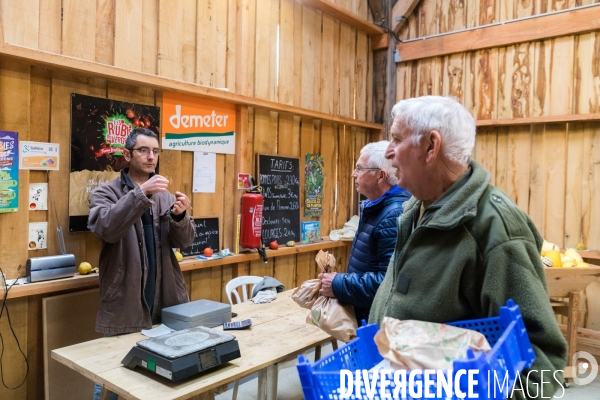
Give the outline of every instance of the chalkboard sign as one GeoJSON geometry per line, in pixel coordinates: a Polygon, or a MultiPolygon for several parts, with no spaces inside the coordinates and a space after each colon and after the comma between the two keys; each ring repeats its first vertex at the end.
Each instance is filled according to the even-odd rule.
{"type": "Polygon", "coordinates": [[[202,254],[205,248],[209,247],[216,253],[220,250],[219,229],[219,220],[218,216],[213,218],[194,218],[195,226],[195,235],[194,240],[191,246],[180,251],[183,256],[189,256],[202,254]]]}
{"type": "Polygon", "coordinates": [[[259,181],[264,199],[262,233],[262,240],[265,245],[276,239],[281,245],[291,240],[300,242],[300,194],[299,159],[270,155],[258,155],[259,181]]]}

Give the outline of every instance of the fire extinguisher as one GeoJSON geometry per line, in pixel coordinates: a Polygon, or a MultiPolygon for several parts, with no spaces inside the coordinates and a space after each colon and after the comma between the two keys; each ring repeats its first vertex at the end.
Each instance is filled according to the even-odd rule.
{"type": "Polygon", "coordinates": [[[259,185],[253,186],[253,178],[250,176],[250,189],[241,197],[240,247],[248,249],[257,249],[259,253],[263,258],[264,262],[267,263],[267,258],[266,251],[262,242],[262,224],[263,202],[263,197],[261,193],[262,188],[259,185]]]}

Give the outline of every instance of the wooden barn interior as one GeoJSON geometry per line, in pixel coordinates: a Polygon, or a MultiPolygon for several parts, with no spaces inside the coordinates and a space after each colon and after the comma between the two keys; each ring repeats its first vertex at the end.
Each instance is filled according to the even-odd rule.
{"type": "MultiPolygon", "coordinates": [[[[492,182],[530,216],[545,239],[567,249],[583,242],[589,251],[583,258],[600,266],[600,5],[592,0],[61,0],[0,0],[0,130],[18,132],[19,140],[60,143],[61,169],[53,172],[26,170],[19,171],[19,191],[26,194],[30,183],[49,183],[49,210],[30,212],[26,196],[20,198],[18,212],[0,214],[0,265],[8,280],[25,276],[26,259],[61,253],[55,229],[62,227],[67,251],[81,261],[97,265],[102,242],[90,232],[68,233],[68,205],[71,93],[160,106],[164,90],[236,105],[236,154],[216,154],[217,178],[215,193],[192,193],[193,153],[164,149],[159,170],[170,181],[169,190],[190,194],[194,217],[219,216],[221,248],[234,248],[236,219],[243,191],[237,190],[237,173],[255,171],[257,153],[298,157],[303,167],[305,153],[321,154],[324,159],[323,216],[304,218],[302,198],[301,221],[319,220],[322,237],[339,228],[357,212],[359,200],[351,176],[359,151],[366,143],[388,138],[391,106],[403,99],[425,95],[455,96],[478,122],[474,158],[491,172],[492,182]],[[48,248],[31,253],[27,248],[28,223],[48,221],[48,248]]],[[[89,275],[12,287],[4,301],[11,313],[0,314],[0,333],[5,344],[0,366],[6,386],[18,386],[27,374],[24,384],[13,391],[0,384],[0,399],[52,399],[52,389],[67,379],[66,371],[49,369],[50,349],[101,337],[92,330],[97,308],[98,275],[89,275]],[[21,344],[17,348],[11,328],[21,344]]],[[[324,242],[270,251],[266,265],[256,253],[209,261],[187,259],[181,263],[191,300],[204,299],[227,302],[223,285],[234,277],[243,275],[274,276],[289,289],[318,274],[314,258],[320,249],[332,252],[342,272],[348,261],[350,242],[324,242]]],[[[579,347],[600,357],[600,274],[596,273],[578,295],[579,347]]],[[[570,323],[565,317],[558,317],[561,324],[570,323]]]]}

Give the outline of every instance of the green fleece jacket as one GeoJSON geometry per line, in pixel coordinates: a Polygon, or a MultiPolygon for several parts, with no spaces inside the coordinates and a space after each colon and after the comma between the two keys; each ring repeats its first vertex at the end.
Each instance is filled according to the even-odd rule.
{"type": "MultiPolygon", "coordinates": [[[[551,397],[560,386],[553,377],[554,371],[564,369],[566,363],[567,345],[557,325],[549,300],[544,270],[539,256],[543,239],[528,216],[523,212],[500,190],[489,184],[489,173],[473,160],[469,170],[441,197],[427,208],[418,224],[421,202],[413,197],[404,204],[404,212],[398,219],[398,238],[395,251],[384,279],[375,297],[368,322],[380,324],[384,316],[405,320],[412,319],[440,323],[497,316],[508,299],[513,299],[520,308],[536,358],[527,381],[528,369],[522,373],[523,387],[528,381],[530,397],[541,398],[541,378],[540,370],[550,370],[543,375],[543,397],[551,397]]],[[[527,398],[527,388],[522,392],[515,389],[513,398],[527,398]]],[[[562,383],[562,372],[555,375],[562,383]]]]}

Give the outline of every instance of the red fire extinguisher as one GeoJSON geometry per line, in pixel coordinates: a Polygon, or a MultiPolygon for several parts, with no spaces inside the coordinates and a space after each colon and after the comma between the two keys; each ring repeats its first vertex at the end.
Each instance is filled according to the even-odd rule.
{"type": "Polygon", "coordinates": [[[267,263],[267,255],[262,240],[262,226],[263,198],[260,186],[253,186],[253,178],[250,176],[250,190],[245,193],[241,199],[240,247],[248,249],[257,249],[263,258],[264,262],[267,263]]]}

